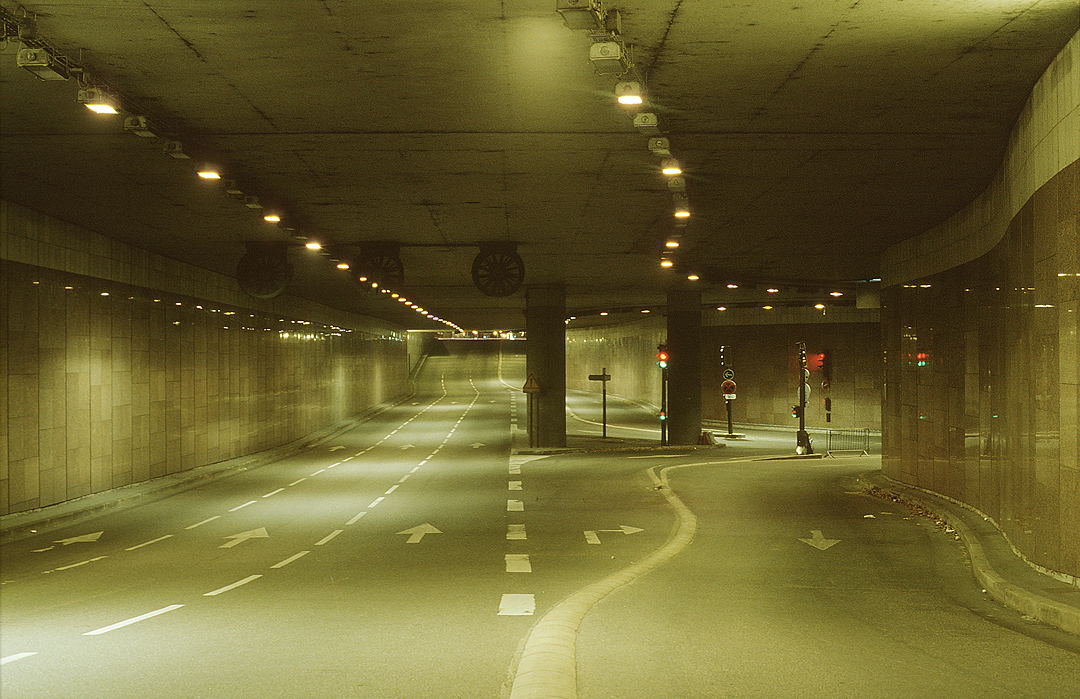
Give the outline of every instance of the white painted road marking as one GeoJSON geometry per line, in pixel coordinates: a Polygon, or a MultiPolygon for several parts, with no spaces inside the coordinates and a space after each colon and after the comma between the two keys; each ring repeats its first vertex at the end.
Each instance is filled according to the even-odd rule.
{"type": "Polygon", "coordinates": [[[531,573],[532,569],[528,554],[505,554],[505,560],[506,572],[511,573],[531,573]]]}
{"type": "Polygon", "coordinates": [[[376,506],[385,499],[383,496],[380,496],[371,503],[368,507],[369,510],[375,507],[376,506]]]}
{"type": "Polygon", "coordinates": [[[270,567],[276,569],[281,568],[296,560],[309,553],[309,550],[304,550],[277,563],[270,567]]]}
{"type": "Polygon", "coordinates": [[[85,635],[99,635],[160,615],[185,606],[181,604],[175,604],[141,615],[107,626],[82,634],[85,635]]]}
{"type": "Polygon", "coordinates": [[[203,596],[215,596],[231,590],[261,577],[261,574],[255,574],[216,590],[204,594],[203,596]]]}
{"type": "Polygon", "coordinates": [[[325,544],[344,531],[339,529],[335,530],[319,541],[314,545],[320,546],[325,544]]]}
{"type": "Polygon", "coordinates": [[[308,478],[304,477],[303,477],[289,484],[290,487],[298,484],[302,482],[308,478]]]}
{"type": "Polygon", "coordinates": [[[432,534],[443,533],[432,525],[425,523],[409,529],[396,533],[400,535],[408,533],[409,537],[406,543],[411,544],[419,543],[426,534],[432,534]]]}
{"type": "Polygon", "coordinates": [[[351,525],[357,522],[362,517],[367,514],[367,510],[360,512],[356,515],[346,522],[346,525],[351,525]]]}
{"type": "Polygon", "coordinates": [[[65,546],[75,543],[96,542],[104,532],[100,531],[99,532],[73,537],[66,539],[58,540],[54,543],[59,543],[65,546]]]}
{"type": "Polygon", "coordinates": [[[12,662],[28,657],[38,654],[35,652],[23,652],[0,658],[0,665],[4,665],[10,662],[12,662]]]}
{"type": "Polygon", "coordinates": [[[268,534],[265,528],[260,528],[224,537],[233,540],[218,547],[220,548],[230,548],[251,538],[267,538],[268,534]]]}
{"type": "Polygon", "coordinates": [[[253,500],[243,504],[230,509],[229,512],[234,512],[245,507],[255,503],[257,501],[253,500]]]}
{"type": "Polygon", "coordinates": [[[509,481],[508,486],[508,490],[515,491],[522,491],[522,481],[509,481]]]}
{"type": "Polygon", "coordinates": [[[77,567],[106,558],[108,556],[101,556],[83,561],[65,566],[60,567],[54,570],[61,571],[77,567]]]}
{"type": "Polygon", "coordinates": [[[519,500],[511,500],[513,499],[507,501],[507,511],[524,511],[523,501],[519,500]]]}
{"type": "Polygon", "coordinates": [[[282,492],[285,488],[279,488],[266,494],[261,497],[265,498],[270,497],[278,493],[282,492]]]}
{"type": "Polygon", "coordinates": [[[819,530],[811,530],[812,537],[811,539],[801,538],[799,540],[813,547],[823,551],[840,542],[840,540],[825,539],[821,531],[819,530]]]}
{"type": "Polygon", "coordinates": [[[385,491],[384,495],[388,495],[393,493],[399,486],[400,485],[395,485],[391,486],[387,491],[385,491]]]}
{"type": "Polygon", "coordinates": [[[134,546],[124,549],[131,552],[132,551],[172,537],[172,534],[168,534],[157,538],[134,546]]]}
{"type": "Polygon", "coordinates": [[[599,544],[600,540],[597,533],[602,532],[623,533],[624,535],[628,535],[644,531],[643,529],[625,525],[621,525],[619,529],[588,531],[584,532],[585,538],[589,544],[599,544]]]}
{"type": "Polygon", "coordinates": [[[584,533],[586,540],[588,544],[601,544],[600,539],[595,531],[585,531],[584,533]]]}
{"type": "Polygon", "coordinates": [[[524,524],[508,524],[508,530],[506,536],[507,540],[526,540],[526,530],[524,524]]]}
{"type": "Polygon", "coordinates": [[[220,515],[217,515],[204,520],[184,528],[190,530],[220,518],[220,515]]]}
{"type": "Polygon", "coordinates": [[[532,594],[503,594],[501,598],[498,615],[533,615],[535,611],[535,596],[532,594]]]}

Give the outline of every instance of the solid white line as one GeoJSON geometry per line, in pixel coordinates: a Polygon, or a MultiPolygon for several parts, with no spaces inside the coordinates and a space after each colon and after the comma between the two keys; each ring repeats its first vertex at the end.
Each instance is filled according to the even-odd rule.
{"type": "Polygon", "coordinates": [[[0,658],[0,665],[2,665],[38,654],[35,652],[23,652],[0,658]]]}
{"type": "Polygon", "coordinates": [[[252,500],[236,507],[230,509],[229,512],[233,512],[243,508],[249,505],[256,503],[258,501],[252,500]]]}
{"type": "Polygon", "coordinates": [[[285,489],[283,488],[279,488],[266,494],[261,497],[266,498],[274,495],[283,491],[285,489]]]}
{"type": "Polygon", "coordinates": [[[304,477],[303,477],[289,484],[290,487],[298,484],[302,482],[308,478],[304,477]]]}
{"type": "Polygon", "coordinates": [[[174,610],[183,607],[183,604],[175,604],[110,625],[82,634],[83,635],[99,635],[148,619],[174,610]]]}
{"type": "Polygon", "coordinates": [[[355,523],[365,515],[367,514],[367,510],[360,512],[349,520],[345,525],[351,525],[355,523]]]}
{"type": "Polygon", "coordinates": [[[394,485],[384,493],[384,495],[388,495],[394,492],[399,486],[400,485],[394,485]]]}
{"type": "Polygon", "coordinates": [[[208,593],[204,593],[204,596],[215,596],[238,587],[261,577],[261,574],[255,574],[236,582],[208,593]]]}
{"type": "Polygon", "coordinates": [[[320,546],[325,544],[344,531],[339,529],[333,531],[315,544],[316,546],[320,546]]]}
{"type": "Polygon", "coordinates": [[[55,571],[60,571],[69,569],[77,567],[106,558],[108,556],[101,556],[94,558],[90,559],[73,564],[57,568],[55,571]]]}
{"type": "Polygon", "coordinates": [[[304,550],[273,565],[270,567],[276,569],[281,568],[309,553],[309,550],[304,550]]]}
{"type": "Polygon", "coordinates": [[[217,519],[221,516],[214,516],[209,518],[195,524],[189,526],[184,529],[190,530],[217,519]]]}
{"type": "Polygon", "coordinates": [[[149,545],[163,540],[169,538],[173,536],[172,534],[168,534],[161,537],[124,549],[127,551],[132,551],[149,545]]]}
{"type": "Polygon", "coordinates": [[[369,510],[377,505],[386,498],[380,496],[370,504],[369,504],[368,508],[369,510]]]}

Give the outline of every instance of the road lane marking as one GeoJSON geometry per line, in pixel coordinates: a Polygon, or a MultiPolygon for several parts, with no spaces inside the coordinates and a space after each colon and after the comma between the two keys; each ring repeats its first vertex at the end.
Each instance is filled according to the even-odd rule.
{"type": "Polygon", "coordinates": [[[411,475],[411,472],[410,474],[406,474],[397,482],[400,484],[405,482],[411,475]]]}
{"type": "Polygon", "coordinates": [[[376,506],[386,498],[383,496],[379,496],[381,497],[376,498],[368,507],[369,510],[375,507],[376,506]]]}
{"type": "Polygon", "coordinates": [[[500,601],[498,615],[533,615],[535,611],[535,598],[534,594],[503,594],[500,601]]]}
{"type": "Polygon", "coordinates": [[[522,491],[522,481],[509,481],[508,486],[508,490],[513,491],[522,491]]]}
{"type": "Polygon", "coordinates": [[[268,533],[264,527],[224,537],[232,540],[218,547],[220,548],[231,548],[251,538],[268,538],[268,533]]]}
{"type": "Polygon", "coordinates": [[[124,549],[127,551],[132,551],[172,537],[172,534],[168,534],[152,540],[137,545],[124,549]]]}
{"type": "Polygon", "coordinates": [[[230,509],[229,512],[234,512],[247,506],[253,504],[254,504],[258,501],[253,500],[243,504],[230,509]]]}
{"type": "Polygon", "coordinates": [[[428,523],[425,523],[409,529],[398,532],[399,535],[406,534],[410,535],[405,543],[410,544],[415,544],[420,542],[426,534],[439,534],[444,533],[428,523]]]}
{"type": "Polygon", "coordinates": [[[296,560],[309,553],[311,551],[304,550],[277,563],[269,567],[276,569],[281,568],[296,560]]]}
{"type": "Polygon", "coordinates": [[[231,584],[210,592],[204,594],[203,596],[215,596],[239,587],[261,577],[261,574],[254,574],[231,584]]]}
{"type": "Polygon", "coordinates": [[[384,495],[388,495],[393,493],[399,486],[400,485],[393,485],[392,487],[387,490],[384,494],[384,495]]]}
{"type": "Polygon", "coordinates": [[[267,498],[272,496],[283,491],[285,489],[282,487],[268,493],[262,496],[263,498],[267,498]]]}
{"type": "Polygon", "coordinates": [[[419,470],[420,466],[418,465],[414,467],[411,469],[410,473],[414,473],[419,470]]]}
{"type": "Polygon", "coordinates": [[[601,544],[600,539],[595,531],[585,531],[584,533],[586,540],[588,544],[601,544]]]}
{"type": "Polygon", "coordinates": [[[327,467],[328,468],[333,468],[341,464],[342,462],[339,461],[327,467]]]}
{"type": "Polygon", "coordinates": [[[327,469],[323,468],[316,471],[308,475],[310,476],[314,476],[319,474],[325,471],[327,469]]]}
{"type": "Polygon", "coordinates": [[[38,654],[35,652],[23,652],[0,658],[0,665],[4,665],[10,662],[12,662],[28,657],[38,654]]]}
{"type": "Polygon", "coordinates": [[[367,510],[360,512],[346,522],[346,525],[351,525],[356,523],[360,519],[367,514],[367,510]]]}
{"type": "Polygon", "coordinates": [[[506,536],[507,540],[527,540],[525,525],[523,524],[508,524],[508,530],[506,536]]]}
{"type": "Polygon", "coordinates": [[[194,524],[187,527],[184,529],[190,530],[220,518],[220,515],[216,515],[194,524]]]}
{"type": "Polygon", "coordinates": [[[56,568],[55,571],[61,571],[66,570],[84,565],[89,563],[98,561],[108,557],[106,556],[101,556],[83,561],[73,564],[56,568]]]}
{"type": "Polygon", "coordinates": [[[55,543],[59,543],[65,546],[75,543],[86,543],[95,542],[100,538],[104,531],[100,531],[98,532],[55,541],[55,543]]]}
{"type": "Polygon", "coordinates": [[[298,484],[302,482],[307,479],[307,477],[303,477],[289,484],[290,487],[298,484]]]}
{"type": "Polygon", "coordinates": [[[509,470],[509,475],[521,475],[521,469],[520,465],[510,465],[509,470]]]}
{"type": "Polygon", "coordinates": [[[505,562],[506,572],[511,573],[531,573],[532,571],[530,560],[528,554],[505,554],[505,562]]]}
{"type": "Polygon", "coordinates": [[[507,501],[507,511],[524,511],[524,506],[523,501],[519,500],[514,500],[512,499],[507,501]]]}
{"type": "Polygon", "coordinates": [[[325,544],[344,531],[339,529],[333,531],[315,544],[316,546],[320,546],[325,544]]]}
{"type": "Polygon", "coordinates": [[[104,634],[123,627],[178,609],[184,606],[183,604],[175,604],[150,612],[107,626],[81,634],[88,636],[104,634]]]}

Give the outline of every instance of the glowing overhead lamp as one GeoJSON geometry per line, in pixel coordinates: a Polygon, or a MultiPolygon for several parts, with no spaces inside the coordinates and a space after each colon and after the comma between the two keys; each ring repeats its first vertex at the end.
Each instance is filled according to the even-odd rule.
{"type": "Polygon", "coordinates": [[[696,274],[691,274],[686,277],[690,281],[696,281],[700,280],[700,276],[696,274]]]}
{"type": "Polygon", "coordinates": [[[674,212],[674,217],[680,219],[685,219],[690,217],[690,212],[688,208],[682,207],[677,207],[674,212]]]}
{"type": "Polygon", "coordinates": [[[729,289],[736,289],[738,288],[738,284],[732,283],[730,283],[725,286],[729,289]]]}
{"type": "Polygon", "coordinates": [[[845,295],[841,292],[835,291],[834,292],[830,292],[830,296],[837,297],[839,297],[845,295]]]}
{"type": "Polygon", "coordinates": [[[765,290],[769,293],[778,293],[780,289],[773,287],[775,288],[769,288],[765,290]]]}
{"type": "Polygon", "coordinates": [[[263,216],[264,220],[268,222],[275,223],[280,222],[281,218],[279,214],[273,213],[268,213],[263,216]]]}
{"type": "Polygon", "coordinates": [[[667,258],[663,258],[660,263],[660,266],[664,268],[671,268],[674,264],[672,260],[667,258]]]}
{"type": "Polygon", "coordinates": [[[342,261],[337,263],[336,268],[338,269],[345,270],[349,270],[350,266],[348,262],[342,261]]]}
{"type": "Polygon", "coordinates": [[[625,106],[637,106],[643,104],[643,93],[641,85],[638,81],[629,80],[631,81],[620,81],[615,86],[615,93],[618,103],[625,106]]]}
{"type": "Polygon", "coordinates": [[[309,240],[305,245],[306,248],[310,250],[317,251],[322,249],[322,245],[318,241],[314,240],[309,240]]]}
{"type": "Polygon", "coordinates": [[[676,176],[682,174],[681,168],[677,160],[673,158],[664,158],[661,163],[661,170],[664,175],[671,176],[676,176]]]}
{"type": "Polygon", "coordinates": [[[675,239],[669,239],[665,244],[665,248],[672,250],[677,249],[680,245],[679,241],[675,239]]]}
{"type": "Polygon", "coordinates": [[[214,168],[207,166],[199,169],[197,173],[200,178],[210,180],[220,180],[220,173],[214,168]]]}
{"type": "Polygon", "coordinates": [[[820,310],[825,308],[825,305],[820,303],[819,303],[814,306],[815,309],[819,309],[820,310]]]}
{"type": "Polygon", "coordinates": [[[99,114],[119,114],[120,107],[118,98],[103,88],[99,87],[91,87],[79,91],[78,96],[78,101],[92,111],[99,114]]]}

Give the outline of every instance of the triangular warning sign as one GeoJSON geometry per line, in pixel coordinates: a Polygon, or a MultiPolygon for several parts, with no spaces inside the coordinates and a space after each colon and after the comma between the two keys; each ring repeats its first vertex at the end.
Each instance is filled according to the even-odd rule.
{"type": "Polygon", "coordinates": [[[523,392],[531,393],[540,391],[540,386],[535,377],[531,372],[528,376],[527,380],[522,389],[523,392]]]}

